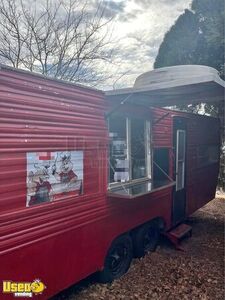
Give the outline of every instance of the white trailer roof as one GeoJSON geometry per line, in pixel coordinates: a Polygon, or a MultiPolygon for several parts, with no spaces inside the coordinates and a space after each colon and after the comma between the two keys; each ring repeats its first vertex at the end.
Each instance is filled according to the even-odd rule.
{"type": "Polygon", "coordinates": [[[224,101],[225,91],[225,82],[219,76],[218,71],[211,67],[195,65],[184,65],[180,66],[167,67],[154,70],[140,75],[136,80],[133,87],[129,88],[107,91],[105,92],[107,99],[120,102],[128,100],[131,103],[142,104],[152,106],[168,106],[180,104],[203,103],[211,103],[219,101],[224,101]]]}

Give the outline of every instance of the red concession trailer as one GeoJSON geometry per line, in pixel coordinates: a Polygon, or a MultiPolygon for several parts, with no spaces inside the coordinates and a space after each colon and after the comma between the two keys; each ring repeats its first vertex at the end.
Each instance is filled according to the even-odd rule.
{"type": "MultiPolygon", "coordinates": [[[[142,89],[115,91],[109,92],[105,95],[100,91],[1,66],[0,71],[0,244],[0,259],[1,299],[14,299],[14,296],[47,299],[80,280],[95,272],[99,272],[100,279],[104,282],[109,282],[122,275],[128,270],[132,257],[139,257],[156,247],[158,238],[160,232],[168,232],[184,221],[186,217],[215,197],[219,164],[219,121],[214,118],[158,108],[151,108],[146,101],[151,95],[142,89]],[[145,101],[136,102],[138,98],[145,101]]],[[[220,89],[219,84],[212,80],[213,95],[220,89]]]]}

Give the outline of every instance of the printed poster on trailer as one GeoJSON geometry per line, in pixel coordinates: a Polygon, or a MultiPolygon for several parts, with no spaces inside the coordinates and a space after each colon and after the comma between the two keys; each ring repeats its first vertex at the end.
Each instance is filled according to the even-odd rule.
{"type": "Polygon", "coordinates": [[[78,196],[82,194],[83,180],[83,151],[64,151],[62,152],[31,152],[27,153],[27,200],[26,205],[27,207],[53,201],[58,200],[66,196],[78,196]]]}

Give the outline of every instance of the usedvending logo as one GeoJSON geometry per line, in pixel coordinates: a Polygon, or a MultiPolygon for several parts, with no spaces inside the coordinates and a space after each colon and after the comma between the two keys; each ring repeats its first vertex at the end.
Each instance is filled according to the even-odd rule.
{"type": "Polygon", "coordinates": [[[46,287],[43,282],[40,281],[42,280],[37,279],[32,282],[19,282],[7,281],[3,281],[3,293],[8,294],[14,294],[15,297],[30,297],[30,299],[34,295],[42,294],[42,293],[46,287]]]}

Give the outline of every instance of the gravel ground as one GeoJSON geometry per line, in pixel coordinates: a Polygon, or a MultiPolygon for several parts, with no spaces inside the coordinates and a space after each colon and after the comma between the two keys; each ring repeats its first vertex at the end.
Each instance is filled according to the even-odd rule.
{"type": "Polygon", "coordinates": [[[187,223],[193,227],[193,236],[182,241],[182,246],[185,250],[185,252],[175,250],[171,244],[165,239],[161,240],[156,252],[148,254],[144,258],[134,260],[127,274],[120,279],[115,281],[111,284],[99,284],[95,282],[95,276],[90,277],[53,298],[59,300],[65,299],[72,300],[87,300],[140,299],[138,300],[151,299],[179,300],[188,299],[192,300],[197,299],[225,299],[224,286],[224,227],[225,205],[225,198],[221,197],[212,201],[189,218],[187,223]]]}

